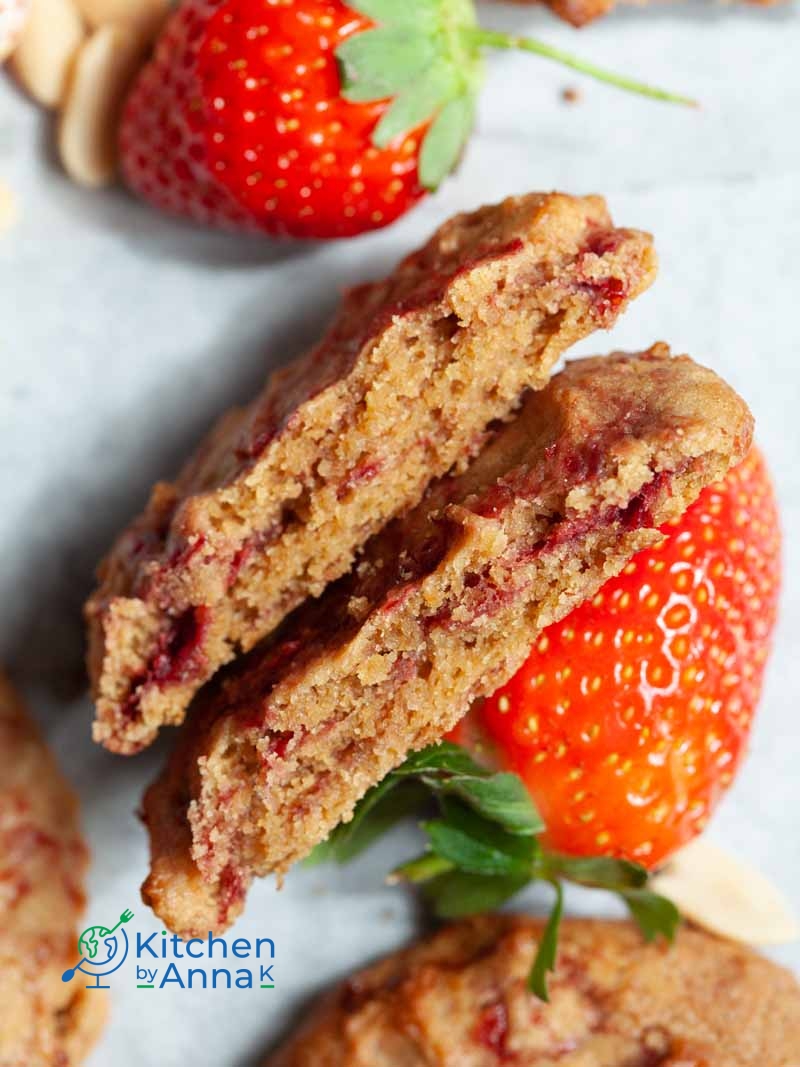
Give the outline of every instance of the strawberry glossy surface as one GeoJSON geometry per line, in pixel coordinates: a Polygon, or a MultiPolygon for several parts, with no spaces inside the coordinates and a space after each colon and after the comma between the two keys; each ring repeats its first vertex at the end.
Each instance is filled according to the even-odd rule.
{"type": "Polygon", "coordinates": [[[424,195],[417,173],[418,149],[424,125],[380,150],[371,144],[372,131],[389,102],[352,103],[342,97],[335,50],[346,38],[371,26],[371,21],[336,0],[189,0],[169,20],[152,58],[136,82],[125,106],[120,141],[123,172],[129,186],[156,206],[209,224],[263,231],[272,235],[323,238],[349,236],[390,223],[424,195]]]}
{"type": "Polygon", "coordinates": [[[653,866],[701,831],[732,779],[744,755],[760,693],[777,607],[780,572],[780,539],[775,496],[760,453],[755,451],[719,485],[708,488],[677,524],[664,528],[668,536],[660,547],[640,553],[618,577],[609,581],[598,595],[542,634],[522,670],[482,706],[480,724],[499,748],[501,760],[523,776],[547,824],[551,847],[576,854],[612,853],[653,866]]]}

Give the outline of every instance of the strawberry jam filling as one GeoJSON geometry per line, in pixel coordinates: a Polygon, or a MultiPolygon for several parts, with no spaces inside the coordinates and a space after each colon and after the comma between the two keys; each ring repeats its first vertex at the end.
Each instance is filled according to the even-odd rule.
{"type": "MultiPolygon", "coordinates": [[[[628,530],[634,530],[655,525],[653,510],[657,500],[669,491],[670,482],[679,471],[659,472],[626,506],[598,508],[576,518],[554,521],[552,531],[543,539],[516,547],[511,562],[518,564],[526,563],[558,548],[577,544],[588,535],[601,528],[618,527],[628,530]]],[[[483,573],[466,575],[464,579],[465,592],[456,603],[446,605],[424,620],[427,630],[439,627],[449,630],[458,630],[470,625],[478,618],[494,616],[520,595],[522,589],[514,585],[497,586],[491,576],[492,564],[483,573]],[[458,608],[458,618],[453,618],[458,608]]],[[[497,499],[490,502],[490,514],[496,515],[500,506],[497,499]]],[[[482,512],[487,505],[482,502],[482,512]]]]}
{"type": "Polygon", "coordinates": [[[473,1032],[474,1039],[476,1043],[490,1050],[498,1059],[502,1060],[508,1057],[507,1043],[509,1027],[508,1013],[504,1001],[498,1000],[486,1006],[482,1011],[473,1032]]]}
{"type": "Polygon", "coordinates": [[[228,924],[230,914],[244,898],[247,890],[247,883],[239,871],[229,864],[222,872],[219,881],[218,908],[218,922],[223,927],[228,924]]]}
{"type": "Polygon", "coordinates": [[[123,715],[131,719],[139,717],[141,700],[145,691],[153,686],[160,688],[196,680],[207,668],[207,659],[203,646],[212,616],[211,610],[206,607],[196,607],[186,611],[159,635],[156,652],[150,660],[147,669],[132,681],[130,695],[124,707],[123,715]]]}
{"type": "MultiPolygon", "coordinates": [[[[594,311],[601,323],[611,322],[630,294],[630,286],[620,278],[609,275],[596,278],[585,273],[576,284],[577,291],[586,293],[592,300],[594,311]]],[[[616,253],[625,240],[625,232],[612,229],[596,231],[586,242],[584,256],[603,257],[616,253]]],[[[584,269],[589,264],[584,261],[584,269]]]]}
{"type": "Polygon", "coordinates": [[[373,480],[380,472],[383,465],[379,459],[362,462],[353,468],[344,479],[337,492],[337,499],[341,499],[346,496],[349,491],[362,485],[367,484],[373,480]]]}
{"type": "Polygon", "coordinates": [[[226,579],[226,586],[229,590],[236,584],[242,571],[268,547],[277,541],[285,525],[280,522],[272,523],[267,529],[257,531],[245,540],[233,555],[230,562],[226,579]]]}

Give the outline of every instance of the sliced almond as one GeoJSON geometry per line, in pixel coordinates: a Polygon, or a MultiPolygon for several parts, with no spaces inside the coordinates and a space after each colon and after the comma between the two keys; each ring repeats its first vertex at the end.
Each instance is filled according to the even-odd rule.
{"type": "Polygon", "coordinates": [[[0,181],[0,233],[10,228],[13,224],[16,218],[16,211],[14,199],[12,192],[4,183],[0,181]]]}
{"type": "Polygon", "coordinates": [[[29,7],[29,0],[0,0],[0,64],[14,51],[27,18],[29,7]]]}
{"type": "Polygon", "coordinates": [[[97,187],[113,181],[117,166],[117,132],[119,115],[125,92],[143,59],[143,45],[140,35],[132,28],[119,25],[107,25],[95,31],[79,50],[60,121],[58,137],[59,154],[64,168],[74,181],[87,187],[97,187]]]}
{"type": "Polygon", "coordinates": [[[72,60],[85,35],[83,22],[72,0],[32,0],[30,13],[10,62],[13,70],[24,89],[39,103],[46,107],[57,107],[63,99],[72,60]]]}
{"type": "Polygon", "coordinates": [[[701,926],[723,937],[753,945],[781,944],[800,937],[800,928],[788,902],[782,893],[759,872],[708,841],[698,839],[684,848],[671,859],[666,867],[651,878],[651,888],[672,900],[684,916],[701,926]]]}
{"type": "Polygon", "coordinates": [[[149,42],[154,39],[171,7],[171,0],[75,0],[80,12],[91,27],[95,28],[111,23],[120,23],[134,27],[149,42]]]}

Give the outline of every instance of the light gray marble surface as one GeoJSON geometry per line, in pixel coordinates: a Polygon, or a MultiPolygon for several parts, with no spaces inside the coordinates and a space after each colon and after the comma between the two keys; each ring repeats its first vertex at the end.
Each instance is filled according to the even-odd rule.
{"type": "MultiPolygon", "coordinates": [[[[138,929],[159,929],[137,898],[146,859],[145,834],[133,815],[143,788],[165,755],[164,743],[135,760],[114,759],[88,741],[90,709],[82,690],[80,605],[90,587],[93,567],[114,532],[139,507],[152,480],[171,472],[218,410],[250,395],[265,372],[315,338],[344,284],[374,276],[452,212],[516,192],[553,187],[606,194],[618,221],[654,231],[661,260],[660,279],[607,338],[595,338],[588,348],[637,347],[662,338],[718,369],[750,402],[778,486],[786,536],[782,619],[749,761],[714,823],[710,835],[768,872],[797,903],[800,896],[800,713],[800,330],[798,314],[800,235],[800,9],[794,4],[768,11],[696,3],[622,12],[577,35],[540,11],[484,8],[484,22],[536,32],[610,66],[698,96],[703,110],[692,112],[627,97],[524,55],[493,58],[475,136],[459,174],[410,216],[385,233],[329,247],[280,246],[201,232],[161,217],[116,191],[92,194],[73,188],[51,163],[48,122],[5,81],[0,81],[0,176],[17,194],[21,218],[0,241],[0,656],[24,687],[81,796],[93,850],[91,918],[98,923],[131,905],[138,929]],[[559,99],[565,85],[580,85],[582,102],[570,108],[559,99]]],[[[252,1063],[316,988],[367,958],[400,943],[415,926],[414,902],[380,884],[388,863],[414,848],[410,830],[387,842],[352,870],[293,873],[282,893],[265,883],[255,887],[237,933],[276,938],[276,990],[226,993],[137,991],[130,966],[113,982],[113,1023],[91,1065],[237,1067],[252,1063]]],[[[774,956],[800,969],[800,944],[776,949],[774,956]]],[[[574,909],[600,910],[597,896],[572,895],[574,909]]]]}

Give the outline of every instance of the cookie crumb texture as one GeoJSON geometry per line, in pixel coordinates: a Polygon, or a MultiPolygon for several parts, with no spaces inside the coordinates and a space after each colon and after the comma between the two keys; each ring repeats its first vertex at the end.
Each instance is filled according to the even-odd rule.
{"type": "Polygon", "coordinates": [[[749,448],[753,423],[745,404],[714,374],[658,344],[647,352],[571,362],[543,391],[530,393],[515,419],[502,425],[468,468],[434,482],[419,505],[390,524],[367,544],[351,573],[294,614],[277,637],[246,656],[219,685],[207,692],[186,724],[165,774],[147,793],[143,807],[151,838],[152,865],[143,895],[169,927],[184,935],[227,927],[239,913],[252,877],[283,872],[347,818],[364,792],[402,762],[408,752],[434,742],[455,724],[477,697],[490,694],[519,668],[539,631],[592,595],[640,549],[661,539],[657,527],[681,513],[705,485],[720,478],[749,448]]]}
{"type": "Polygon", "coordinates": [[[800,989],[792,975],[749,950],[687,927],[681,930],[674,945],[644,944],[638,931],[626,923],[572,920],[562,924],[558,965],[550,984],[550,1004],[539,1002],[525,985],[544,924],[524,916],[483,916],[445,928],[432,937],[355,975],[323,1002],[298,1036],[264,1061],[264,1067],[491,1067],[506,1064],[522,1067],[794,1067],[800,1060],[800,989]]]}
{"type": "Polygon", "coordinates": [[[0,1067],[72,1067],[81,1062],[96,1039],[105,1017],[105,1001],[84,991],[85,982],[62,983],[61,974],[77,962],[78,922],[84,910],[84,879],[89,855],[78,826],[77,802],[15,692],[0,673],[0,1067]]]}
{"type": "Polygon", "coordinates": [[[489,423],[510,413],[525,388],[542,388],[562,351],[594,330],[609,327],[631,299],[648,287],[656,271],[650,236],[614,227],[602,199],[534,193],[452,219],[383,281],[351,290],[324,340],[301,359],[274,374],[252,406],[226,414],[173,484],[157,484],[144,513],[123,533],[99,569],[100,585],[86,607],[90,639],[89,666],[96,706],[95,738],[112,750],[131,754],[152,741],[161,724],[179,724],[194,693],[224,664],[272,631],[287,613],[348,570],[356,550],[394,515],[419,501],[428,482],[477,452],[489,423]]]}

